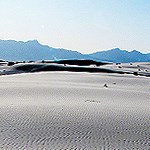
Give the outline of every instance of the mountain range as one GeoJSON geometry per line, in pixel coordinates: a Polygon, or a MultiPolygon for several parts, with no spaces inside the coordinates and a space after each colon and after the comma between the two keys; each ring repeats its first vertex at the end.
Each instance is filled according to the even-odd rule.
{"type": "Polygon", "coordinates": [[[14,61],[26,61],[49,60],[53,60],[72,59],[85,59],[98,61],[102,61],[119,63],[140,62],[150,62],[150,53],[144,54],[136,50],[129,52],[126,50],[120,50],[119,48],[115,48],[110,50],[100,51],[94,53],[88,54],[83,54],[77,51],[63,49],[55,48],[45,45],[40,44],[37,40],[28,41],[26,42],[11,40],[0,40],[0,58],[1,60],[14,61]]]}

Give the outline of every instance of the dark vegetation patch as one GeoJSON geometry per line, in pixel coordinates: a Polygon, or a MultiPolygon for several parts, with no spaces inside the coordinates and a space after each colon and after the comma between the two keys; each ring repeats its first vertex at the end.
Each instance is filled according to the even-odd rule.
{"type": "Polygon", "coordinates": [[[16,63],[14,62],[8,62],[7,64],[8,66],[12,66],[16,63]]]}
{"type": "MultiPolygon", "coordinates": [[[[83,66],[87,66],[94,65],[99,66],[109,64],[111,63],[100,62],[92,60],[60,60],[58,61],[52,61],[48,63],[64,64],[71,65],[83,66]]],[[[42,61],[42,63],[46,62],[47,61],[42,61]]]]}
{"type": "Polygon", "coordinates": [[[73,67],[69,66],[56,65],[58,64],[54,65],[48,64],[23,64],[25,65],[21,64],[23,65],[15,66],[15,70],[16,69],[20,71],[29,72],[33,72],[48,71],[64,71],[79,72],[87,72],[96,73],[100,72],[107,73],[116,73],[122,74],[126,73],[122,71],[118,71],[102,68],[87,67],[71,66],[73,67]]]}

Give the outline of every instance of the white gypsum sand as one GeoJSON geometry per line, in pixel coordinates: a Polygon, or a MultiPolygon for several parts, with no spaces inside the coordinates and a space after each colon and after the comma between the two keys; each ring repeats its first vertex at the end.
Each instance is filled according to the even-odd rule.
{"type": "Polygon", "coordinates": [[[0,76],[0,149],[9,150],[30,150],[28,149],[37,150],[63,150],[68,149],[73,150],[77,149],[86,150],[112,150],[117,149],[122,150],[131,149],[148,150],[150,146],[150,78],[130,75],[109,74],[103,73],[84,73],[62,72],[48,72],[44,73],[20,74],[4,76],[0,76]]]}

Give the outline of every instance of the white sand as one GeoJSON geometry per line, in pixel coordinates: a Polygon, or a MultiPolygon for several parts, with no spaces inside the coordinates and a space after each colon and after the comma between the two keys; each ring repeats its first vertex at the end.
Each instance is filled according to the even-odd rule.
{"type": "Polygon", "coordinates": [[[0,77],[0,149],[9,150],[105,150],[131,150],[133,149],[146,150],[150,149],[150,78],[134,76],[132,75],[104,74],[77,73],[63,72],[49,72],[45,73],[24,74],[3,76],[0,77]],[[105,82],[108,86],[108,88],[104,87],[105,82]]]}

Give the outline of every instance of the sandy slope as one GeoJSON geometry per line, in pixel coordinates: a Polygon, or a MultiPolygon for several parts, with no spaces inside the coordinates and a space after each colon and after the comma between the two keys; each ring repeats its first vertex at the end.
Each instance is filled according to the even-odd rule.
{"type": "Polygon", "coordinates": [[[49,72],[45,73],[21,74],[16,75],[2,76],[0,78],[0,149],[9,150],[65,150],[105,150],[133,150],[131,149],[148,150],[150,147],[150,78],[129,75],[109,74],[76,73],[64,72],[49,72]],[[105,82],[109,87],[104,87],[105,82]]]}

